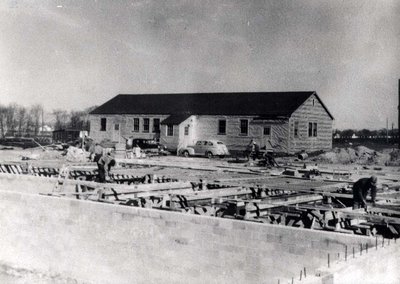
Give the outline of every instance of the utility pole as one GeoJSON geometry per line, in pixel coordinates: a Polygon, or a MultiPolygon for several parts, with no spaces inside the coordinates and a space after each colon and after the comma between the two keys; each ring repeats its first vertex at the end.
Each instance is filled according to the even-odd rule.
{"type": "Polygon", "coordinates": [[[44,110],[42,107],[42,111],[41,115],[42,119],[41,118],[42,122],[41,120],[42,124],[41,122],[42,125],[41,130],[43,135],[44,127],[44,110]]]}
{"type": "Polygon", "coordinates": [[[391,139],[390,140],[392,145],[394,142],[394,135],[395,137],[394,130],[394,124],[392,121],[392,125],[390,126],[392,126],[391,131],[391,139]]]}
{"type": "Polygon", "coordinates": [[[388,145],[388,118],[386,118],[386,142],[388,145]]]}

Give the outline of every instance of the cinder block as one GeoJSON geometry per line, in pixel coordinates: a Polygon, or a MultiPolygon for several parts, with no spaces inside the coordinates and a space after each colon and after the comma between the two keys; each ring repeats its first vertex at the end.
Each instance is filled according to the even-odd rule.
{"type": "Polygon", "coordinates": [[[267,233],[267,237],[268,241],[275,243],[282,243],[283,239],[282,235],[268,234],[267,233]]]}
{"type": "Polygon", "coordinates": [[[289,253],[302,256],[306,254],[307,250],[308,249],[304,247],[299,245],[300,244],[292,244],[294,245],[290,245],[288,249],[289,253]]]}
{"type": "Polygon", "coordinates": [[[227,236],[230,232],[230,231],[224,228],[218,227],[212,227],[212,230],[213,234],[219,235],[222,236],[227,236]]]}
{"type": "Polygon", "coordinates": [[[237,222],[233,222],[232,226],[234,230],[245,230],[246,228],[246,223],[244,221],[240,222],[241,221],[235,221],[237,222]]]}
{"type": "Polygon", "coordinates": [[[233,220],[226,220],[222,219],[221,221],[220,219],[219,226],[221,228],[223,228],[228,230],[232,230],[234,227],[234,222],[231,221],[233,220]]]}

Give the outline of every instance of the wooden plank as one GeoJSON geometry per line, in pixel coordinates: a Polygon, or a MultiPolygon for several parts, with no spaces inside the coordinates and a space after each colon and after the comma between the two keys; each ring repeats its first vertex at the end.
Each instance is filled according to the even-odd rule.
{"type": "Polygon", "coordinates": [[[332,208],[324,207],[319,207],[307,205],[298,205],[297,207],[291,206],[293,208],[297,208],[316,209],[321,210],[332,211],[337,213],[337,218],[343,218],[358,219],[365,220],[373,222],[377,222],[383,224],[396,224],[400,225],[400,218],[385,216],[374,215],[368,214],[365,211],[361,210],[351,210],[351,208],[345,209],[332,208]]]}

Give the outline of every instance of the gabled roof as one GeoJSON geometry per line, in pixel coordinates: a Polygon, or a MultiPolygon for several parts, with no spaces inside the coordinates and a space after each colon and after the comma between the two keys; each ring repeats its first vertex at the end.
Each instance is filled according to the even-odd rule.
{"type": "MultiPolygon", "coordinates": [[[[132,95],[120,94],[108,101],[91,112],[91,114],[152,114],[165,115],[176,114],[199,115],[250,115],[274,117],[288,117],[312,95],[316,95],[319,101],[322,103],[315,91],[308,91],[306,92],[251,92],[229,93],[202,93],[158,94],[144,94],[132,95]]],[[[332,116],[324,105],[322,104],[332,119],[332,116]]]]}
{"type": "Polygon", "coordinates": [[[184,121],[192,115],[189,114],[173,114],[171,115],[161,122],[161,124],[165,125],[168,124],[178,125],[182,122],[184,121]]]}

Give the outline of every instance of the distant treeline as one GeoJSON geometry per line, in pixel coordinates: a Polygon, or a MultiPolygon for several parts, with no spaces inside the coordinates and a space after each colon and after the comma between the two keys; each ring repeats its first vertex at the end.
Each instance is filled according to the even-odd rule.
{"type": "Polygon", "coordinates": [[[70,111],[70,112],[60,109],[55,109],[48,115],[41,104],[36,104],[29,107],[25,107],[14,103],[7,106],[0,104],[0,137],[13,136],[37,136],[44,131],[45,127],[49,127],[53,130],[68,128],[71,128],[83,130],[89,130],[89,126],[88,113],[96,107],[91,107],[81,111],[70,111]],[[47,117],[47,122],[45,118],[45,117],[47,117]]]}
{"type": "Polygon", "coordinates": [[[341,139],[348,138],[375,138],[377,139],[389,137],[398,137],[399,133],[398,129],[387,129],[381,128],[383,129],[375,130],[371,130],[367,129],[357,130],[350,129],[340,130],[335,130],[333,134],[334,139],[335,138],[343,138],[341,139]]]}

